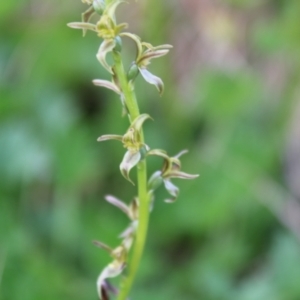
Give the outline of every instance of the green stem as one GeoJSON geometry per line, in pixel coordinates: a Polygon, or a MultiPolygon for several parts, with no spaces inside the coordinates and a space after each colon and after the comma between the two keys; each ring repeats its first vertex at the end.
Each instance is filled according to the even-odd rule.
{"type": "MultiPolygon", "coordinates": [[[[138,188],[139,210],[139,214],[138,227],[131,257],[128,268],[128,276],[124,278],[118,298],[118,300],[126,300],[132,286],[140,263],[146,239],[149,219],[149,199],[147,191],[147,169],[146,160],[141,160],[137,166],[137,180],[138,188]]],[[[114,51],[113,53],[113,57],[115,65],[115,71],[125,98],[125,102],[130,115],[131,121],[140,115],[139,109],[133,86],[128,82],[120,54],[114,51]]],[[[142,141],[140,142],[144,143],[143,132],[141,135],[142,141]]]]}

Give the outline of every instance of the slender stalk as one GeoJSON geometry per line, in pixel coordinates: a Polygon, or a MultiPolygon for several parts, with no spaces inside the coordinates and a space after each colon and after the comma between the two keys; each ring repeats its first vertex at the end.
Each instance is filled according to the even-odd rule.
{"type": "MultiPolygon", "coordinates": [[[[141,160],[137,166],[137,182],[138,188],[139,210],[139,214],[138,227],[132,254],[128,269],[128,275],[122,283],[120,292],[117,300],[125,300],[127,297],[133,284],[134,279],[138,269],[142,255],[146,239],[149,219],[149,199],[147,191],[147,169],[146,160],[141,160]]],[[[125,98],[125,102],[129,112],[131,121],[140,115],[139,109],[134,90],[130,83],[128,82],[122,61],[121,56],[118,52],[113,52],[113,57],[115,65],[115,71],[125,98]]],[[[142,138],[141,142],[144,143],[143,133],[141,133],[142,138]]]]}

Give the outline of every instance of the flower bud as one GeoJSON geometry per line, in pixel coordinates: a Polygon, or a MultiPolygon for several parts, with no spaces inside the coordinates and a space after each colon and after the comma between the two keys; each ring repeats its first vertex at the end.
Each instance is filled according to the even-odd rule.
{"type": "Polygon", "coordinates": [[[114,48],[114,51],[121,52],[122,50],[122,39],[118,36],[116,36],[115,39],[115,44],[116,44],[114,48]]]}
{"type": "Polygon", "coordinates": [[[132,63],[127,73],[127,77],[128,81],[134,80],[136,78],[139,73],[139,69],[135,62],[133,63],[132,63]]]}
{"type": "Polygon", "coordinates": [[[148,182],[148,190],[152,190],[153,191],[157,189],[163,182],[163,177],[162,179],[161,173],[162,172],[158,171],[154,173],[151,177],[148,182]]]}
{"type": "Polygon", "coordinates": [[[105,1],[103,0],[94,0],[92,6],[93,4],[93,7],[95,11],[96,12],[100,15],[102,15],[105,8],[105,1]]]}

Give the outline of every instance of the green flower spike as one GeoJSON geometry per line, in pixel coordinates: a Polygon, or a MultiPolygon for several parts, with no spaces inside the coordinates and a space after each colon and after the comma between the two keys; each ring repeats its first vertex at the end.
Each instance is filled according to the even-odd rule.
{"type": "Polygon", "coordinates": [[[101,136],[96,140],[98,141],[115,140],[122,141],[123,145],[128,151],[126,152],[120,165],[120,170],[122,175],[129,181],[134,184],[130,178],[129,173],[132,168],[137,165],[140,160],[143,159],[142,153],[149,150],[149,147],[145,144],[141,142],[141,131],[144,121],[152,118],[147,114],[141,114],[132,122],[128,130],[123,136],[119,135],[105,135],[101,136]]]}
{"type": "Polygon", "coordinates": [[[137,56],[135,61],[130,68],[129,73],[131,73],[133,68],[134,70],[137,66],[139,71],[145,80],[149,83],[155,85],[158,90],[160,95],[162,95],[164,89],[164,85],[162,80],[158,77],[151,73],[147,68],[151,61],[151,59],[160,57],[166,55],[173,46],[166,44],[155,47],[148,43],[141,42],[140,38],[136,35],[131,33],[126,32],[119,35],[124,36],[131,38],[137,45],[137,56]]]}
{"type": "Polygon", "coordinates": [[[150,150],[146,155],[153,155],[162,157],[164,160],[164,164],[162,170],[154,173],[149,180],[148,185],[149,191],[153,191],[158,188],[163,181],[165,187],[168,192],[172,197],[171,199],[166,199],[165,202],[170,203],[174,202],[177,198],[179,194],[179,188],[172,183],[170,179],[172,178],[189,179],[195,179],[200,175],[194,174],[196,175],[186,173],[181,171],[181,163],[179,159],[180,156],[188,152],[186,149],[182,151],[173,157],[168,156],[165,151],[156,149],[154,150],[150,150]]]}

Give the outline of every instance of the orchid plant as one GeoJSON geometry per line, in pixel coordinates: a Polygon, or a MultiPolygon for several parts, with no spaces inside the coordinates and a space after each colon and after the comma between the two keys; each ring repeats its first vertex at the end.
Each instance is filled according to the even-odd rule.
{"type": "Polygon", "coordinates": [[[161,57],[167,54],[173,46],[167,45],[153,46],[149,43],[145,42],[137,35],[126,31],[128,24],[124,23],[118,24],[116,18],[115,13],[120,4],[124,3],[124,0],[81,0],[89,6],[83,14],[81,22],[73,22],[68,24],[69,27],[82,30],[84,36],[88,30],[95,32],[101,40],[99,49],[96,55],[99,62],[108,72],[111,76],[111,80],[96,79],[92,82],[97,86],[108,88],[117,94],[120,98],[123,111],[123,115],[127,115],[129,120],[129,126],[124,135],[109,134],[100,136],[97,141],[117,140],[121,142],[126,150],[120,166],[121,175],[132,184],[136,185],[129,176],[130,170],[136,166],[137,172],[137,195],[129,205],[111,195],[104,197],[108,202],[118,208],[129,217],[130,223],[120,236],[122,242],[116,247],[112,248],[101,242],[94,241],[95,245],[106,251],[112,258],[112,262],[102,270],[97,280],[97,290],[99,299],[106,300],[110,299],[111,295],[115,295],[118,300],[123,300],[127,299],[140,263],[147,234],[149,215],[152,209],[156,189],[163,184],[171,197],[165,202],[174,202],[179,194],[179,188],[171,182],[171,178],[193,179],[199,176],[182,172],[180,158],[187,150],[182,151],[174,156],[169,156],[166,151],[159,149],[152,149],[145,142],[142,126],[145,121],[152,118],[147,114],[140,113],[135,91],[135,78],[140,75],[149,83],[156,87],[161,96],[164,89],[163,81],[147,69],[152,59],[161,57]],[[122,59],[122,42],[123,38],[130,38],[137,46],[136,56],[129,69],[125,70],[122,59]],[[163,158],[163,166],[147,180],[147,160],[148,156],[157,156],[163,158]],[[117,289],[110,284],[108,279],[119,276],[126,267],[128,275],[122,279],[121,289],[117,289]],[[105,60],[109,53],[114,61],[111,65],[105,60]],[[95,24],[90,22],[92,16],[97,16],[98,20],[95,24]]]}

